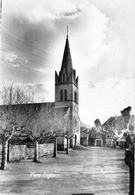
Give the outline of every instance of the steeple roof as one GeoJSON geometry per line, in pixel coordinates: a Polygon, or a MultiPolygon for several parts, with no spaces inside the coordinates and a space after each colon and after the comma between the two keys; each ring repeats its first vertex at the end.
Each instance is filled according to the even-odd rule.
{"type": "Polygon", "coordinates": [[[55,72],[55,84],[71,83],[74,83],[78,88],[78,77],[76,77],[76,72],[73,68],[71,55],[70,50],[68,35],[67,35],[64,51],[61,67],[61,70],[60,70],[58,75],[56,71],[55,72]]]}
{"type": "Polygon", "coordinates": [[[67,75],[69,75],[73,69],[72,62],[71,53],[70,52],[70,48],[69,44],[68,35],[67,35],[65,47],[64,52],[62,63],[61,68],[61,72],[63,72],[65,68],[65,70],[67,75]]]}

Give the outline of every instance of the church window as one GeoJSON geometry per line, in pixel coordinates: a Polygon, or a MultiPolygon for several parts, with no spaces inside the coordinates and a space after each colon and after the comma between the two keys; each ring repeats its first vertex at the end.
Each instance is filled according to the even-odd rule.
{"type": "Polygon", "coordinates": [[[75,91],[74,95],[74,99],[77,104],[77,93],[75,91]]]}
{"type": "Polygon", "coordinates": [[[66,102],[67,99],[67,90],[64,90],[64,98],[66,102]]]}
{"type": "Polygon", "coordinates": [[[63,90],[61,90],[60,93],[60,100],[63,101],[63,90]]]}
{"type": "Polygon", "coordinates": [[[66,82],[66,74],[63,73],[62,78],[62,82],[66,82]]]}

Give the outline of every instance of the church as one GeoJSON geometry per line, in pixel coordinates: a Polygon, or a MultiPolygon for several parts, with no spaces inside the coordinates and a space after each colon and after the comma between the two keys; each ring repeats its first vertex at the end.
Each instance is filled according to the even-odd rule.
{"type": "MultiPolygon", "coordinates": [[[[69,147],[73,147],[76,144],[80,144],[80,130],[79,107],[79,97],[78,78],[76,75],[76,70],[73,69],[72,59],[71,55],[68,34],[66,40],[63,57],[60,71],[58,74],[55,70],[55,102],[35,103],[13,105],[12,106],[0,106],[0,113],[2,117],[2,130],[6,124],[6,118],[11,118],[6,116],[12,114],[12,120],[20,125],[24,125],[26,129],[30,129],[33,133],[35,135],[42,131],[49,132],[49,131],[54,132],[59,132],[63,133],[67,132],[71,137],[69,141],[69,147]]],[[[65,149],[66,145],[66,141],[64,137],[59,137],[57,143],[58,145],[58,149],[65,149]]]]}
{"type": "MultiPolygon", "coordinates": [[[[68,35],[67,36],[65,46],[62,63],[60,72],[59,73],[55,72],[55,108],[56,110],[61,108],[65,109],[66,107],[69,111],[69,114],[67,124],[67,131],[69,131],[69,134],[72,135],[72,134],[76,135],[78,145],[80,142],[80,130],[79,111],[78,112],[79,104],[79,93],[78,82],[78,78],[76,75],[76,70],[73,69],[72,59],[71,55],[70,50],[68,35]]],[[[71,139],[70,142],[71,147],[76,143],[73,143],[73,139],[71,139]]]]}

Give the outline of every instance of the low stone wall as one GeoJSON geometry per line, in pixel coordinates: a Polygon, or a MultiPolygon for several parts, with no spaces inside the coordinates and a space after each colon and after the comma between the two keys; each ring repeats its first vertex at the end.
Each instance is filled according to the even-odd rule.
{"type": "MultiPolygon", "coordinates": [[[[33,147],[29,148],[25,145],[11,145],[9,149],[9,160],[11,161],[18,160],[29,159],[33,159],[34,155],[34,149],[33,147]]],[[[53,152],[53,143],[45,143],[43,144],[39,144],[38,147],[38,154],[39,158],[46,155],[54,153],[53,152]]],[[[0,155],[1,157],[2,149],[2,145],[0,145],[0,155]]]]}
{"type": "Polygon", "coordinates": [[[45,155],[52,154],[53,154],[54,144],[53,143],[45,144],[47,143],[43,144],[39,144],[39,157],[41,157],[45,155]]]}
{"type": "Polygon", "coordinates": [[[26,145],[11,145],[9,148],[9,160],[12,160],[10,161],[15,160],[20,160],[25,159],[26,154],[25,156],[26,152],[26,145]]]}

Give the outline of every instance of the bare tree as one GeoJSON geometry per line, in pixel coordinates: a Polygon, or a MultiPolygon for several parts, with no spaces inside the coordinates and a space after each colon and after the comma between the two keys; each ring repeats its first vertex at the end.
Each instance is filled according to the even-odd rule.
{"type": "Polygon", "coordinates": [[[63,134],[63,136],[66,140],[67,141],[66,148],[66,154],[69,154],[69,140],[74,137],[74,134],[70,135],[68,131],[65,131],[67,132],[63,134]]]}
{"type": "Polygon", "coordinates": [[[4,170],[5,168],[6,166],[7,168],[7,152],[8,142],[11,138],[15,132],[15,131],[17,128],[17,126],[16,125],[12,123],[13,124],[10,124],[6,130],[5,130],[3,135],[2,138],[2,143],[3,141],[2,147],[3,145],[2,150],[2,156],[1,165],[1,169],[4,170]]]}
{"type": "Polygon", "coordinates": [[[94,122],[95,126],[98,127],[96,126],[101,126],[101,123],[99,119],[96,119],[94,122]]]}
{"type": "Polygon", "coordinates": [[[30,91],[27,90],[27,91],[22,88],[22,87],[15,85],[12,83],[13,84],[5,85],[3,88],[1,92],[2,106],[0,106],[1,120],[1,127],[2,133],[1,131],[2,143],[2,152],[1,169],[3,170],[7,168],[7,155],[8,157],[7,151],[8,143],[9,141],[16,132],[17,130],[21,129],[22,124],[26,124],[30,118],[31,114],[31,112],[27,105],[28,103],[33,102],[34,98],[34,94],[30,91]],[[22,114],[19,113],[21,112],[22,114]],[[22,111],[23,109],[23,113],[22,111]]]}
{"type": "Polygon", "coordinates": [[[54,110],[52,109],[46,110],[46,108],[45,107],[41,105],[42,106],[37,107],[35,116],[34,121],[32,119],[31,124],[31,129],[34,129],[35,127],[35,133],[31,131],[29,131],[29,136],[33,142],[34,148],[34,155],[33,162],[39,163],[38,150],[38,145],[40,142],[44,143],[48,141],[46,140],[54,140],[54,137],[53,124],[52,124],[54,116],[54,110]],[[36,125],[35,123],[36,120],[36,125]]]}
{"type": "Polygon", "coordinates": [[[96,119],[94,122],[96,130],[99,131],[101,130],[101,123],[99,119],[96,119]]]}
{"type": "Polygon", "coordinates": [[[121,111],[121,115],[124,120],[124,124],[123,128],[127,129],[129,132],[129,128],[131,119],[131,113],[130,115],[132,108],[131,106],[127,106],[129,107],[125,108],[121,111]]]}
{"type": "Polygon", "coordinates": [[[9,84],[6,84],[4,85],[2,90],[1,93],[2,104],[5,105],[23,104],[26,104],[34,102],[34,92],[31,91],[27,89],[24,89],[22,86],[16,85],[13,83],[9,84]]]}
{"type": "Polygon", "coordinates": [[[29,131],[29,133],[27,130],[28,136],[32,141],[34,146],[34,155],[33,162],[38,163],[40,163],[38,153],[38,145],[41,141],[44,142],[53,135],[52,134],[51,132],[42,132],[38,135],[34,136],[32,132],[33,131],[29,131]]]}

